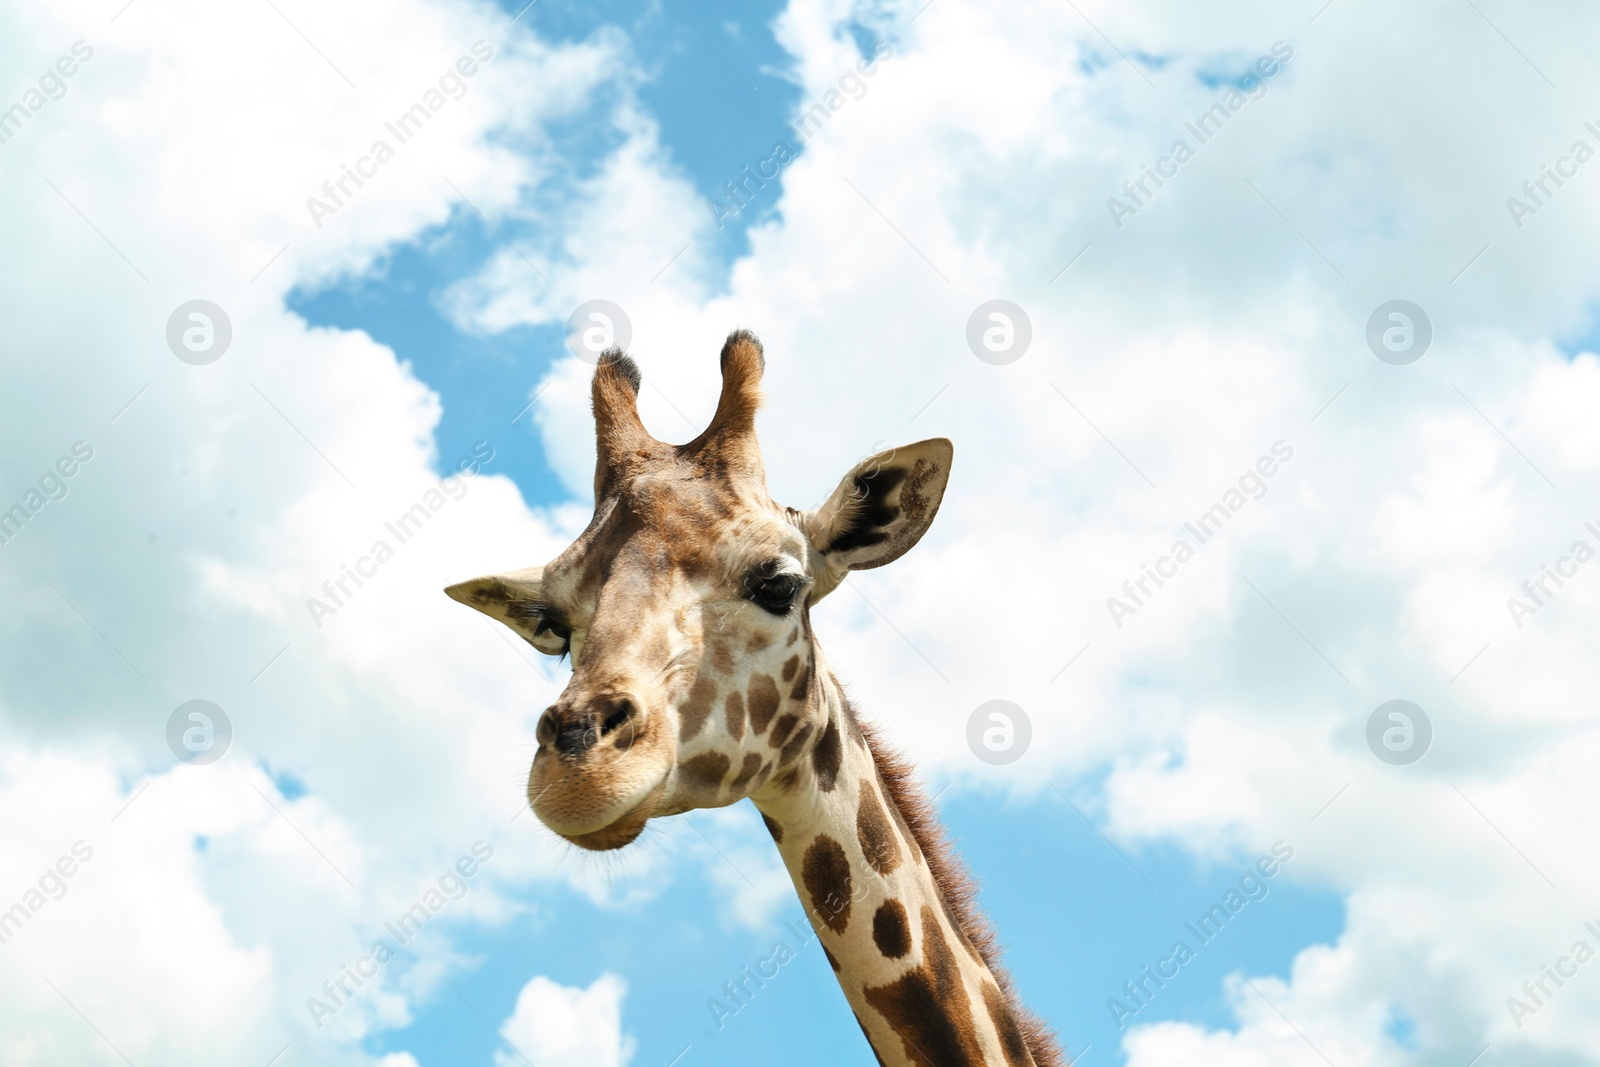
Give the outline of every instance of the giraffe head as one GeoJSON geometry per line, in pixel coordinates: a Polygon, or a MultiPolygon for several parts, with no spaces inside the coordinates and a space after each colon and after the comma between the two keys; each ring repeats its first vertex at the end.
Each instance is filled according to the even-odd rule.
{"type": "Polygon", "coordinates": [[[805,512],[777,505],[769,496],[754,424],[765,357],[758,339],[740,330],[721,349],[722,391],[714,417],[704,433],[683,446],[660,443],[646,432],[635,409],[641,374],[631,358],[614,349],[602,355],[591,386],[597,441],[594,518],[575,542],[546,565],[463,582],[445,592],[507,625],[544,655],[571,657],[572,679],[539,721],[527,796],[538,818],[562,837],[587,849],[614,849],[632,842],[651,817],[733,803],[766,786],[794,788],[813,781],[831,791],[842,742],[821,697],[808,611],[852,570],[884,566],[910,549],[930,526],[946,486],[952,454],[951,442],[937,438],[878,454],[856,465],[819,509],[805,512]]]}

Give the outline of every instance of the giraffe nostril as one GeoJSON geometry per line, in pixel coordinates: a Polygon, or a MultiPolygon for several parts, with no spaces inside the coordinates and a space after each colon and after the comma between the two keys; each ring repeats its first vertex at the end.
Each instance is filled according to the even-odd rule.
{"type": "Polygon", "coordinates": [[[624,697],[618,699],[612,711],[604,720],[601,727],[601,735],[605,736],[618,729],[629,721],[634,716],[634,707],[630,699],[624,697]]]}
{"type": "Polygon", "coordinates": [[[573,757],[581,756],[595,745],[600,738],[594,719],[588,716],[580,716],[574,720],[563,722],[556,729],[552,744],[562,756],[573,757]]]}
{"type": "Polygon", "coordinates": [[[565,758],[580,758],[607,736],[617,734],[618,748],[631,743],[633,731],[621,729],[635,723],[639,708],[628,696],[602,696],[583,701],[577,705],[559,704],[551,706],[541,718],[537,730],[537,740],[565,758]]]}

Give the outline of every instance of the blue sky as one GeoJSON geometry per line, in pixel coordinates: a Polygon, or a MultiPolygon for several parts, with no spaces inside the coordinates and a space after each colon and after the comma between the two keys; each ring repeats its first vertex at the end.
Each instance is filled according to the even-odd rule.
{"type": "MultiPolygon", "coordinates": [[[[1142,1023],[1174,1018],[1220,1028],[1232,1022],[1222,983],[1230,972],[1285,977],[1295,953],[1310,944],[1335,941],[1344,923],[1342,900],[1333,891],[1304,889],[1280,875],[1269,882],[1269,895],[1247,907],[1204,948],[1183,927],[1218,902],[1255,856],[1201,870],[1174,848],[1153,849],[1123,858],[1083,817],[1057,797],[1025,805],[952,789],[941,800],[946,826],[983,885],[982,903],[1006,943],[1008,966],[1029,1004],[1057,1028],[1071,1055],[1093,1045],[1090,1062],[1123,1062],[1119,1032],[1105,1002],[1181,939],[1198,949],[1196,957],[1133,1020],[1142,1023]]],[[[484,1062],[501,1043],[472,1008],[497,1021],[509,1016],[518,991],[533,973],[547,974],[564,984],[586,986],[606,969],[629,981],[623,1022],[639,1043],[635,1064],[665,1064],[690,1044],[684,1063],[792,1065],[871,1062],[831,970],[813,942],[716,1035],[707,1001],[746,964],[768,954],[777,938],[799,947],[783,924],[804,922],[798,900],[782,908],[771,930],[754,932],[727,921],[721,893],[688,871],[677,871],[662,895],[634,907],[599,909],[578,893],[542,893],[536,898],[537,918],[493,931],[461,928],[457,949],[483,961],[456,981],[470,1005],[447,987],[421,1010],[411,1027],[385,1035],[374,1050],[409,1049],[423,1063],[484,1062]]]]}
{"type": "Polygon", "coordinates": [[[518,1063],[493,1028],[519,1033],[538,1067],[586,1066],[627,1034],[634,1064],[871,1062],[828,967],[812,945],[715,1037],[706,1003],[802,910],[750,805],[664,820],[624,854],[578,855],[518,808],[537,722],[563,675],[440,588],[555,556],[582,522],[592,443],[586,364],[565,354],[561,323],[585,300],[614,300],[630,313],[645,424],[670,440],[703,424],[717,398],[716,349],[732,326],[755,328],[767,345],[761,437],[776,499],[805,507],[877,448],[942,434],[958,457],[936,524],[915,550],[816,606],[817,631],[858,706],[922,765],[1026,998],[1090,1064],[1460,1067],[1600,1062],[1600,982],[1572,981],[1530,1018],[1508,1016],[1507,998],[1582,935],[1600,891],[1590,814],[1600,807],[1600,585],[1589,562],[1600,482],[1596,176],[1590,60],[1600,9],[1574,3],[1228,5],[866,0],[716,6],[696,0],[496,8],[479,0],[276,0],[271,4],[63,0],[0,9],[0,114],[19,99],[29,117],[0,144],[1,502],[21,502],[0,545],[0,908],[81,837],[95,859],[0,952],[0,1063],[255,1064],[402,1067],[518,1063]],[[309,1019],[305,999],[478,837],[497,849],[488,874],[327,1028],[309,1019]],[[1295,859],[1119,1033],[1106,1004],[1279,838],[1295,859]],[[894,57],[746,209],[718,226],[709,203],[884,33],[894,57]],[[498,49],[459,95],[329,218],[306,203],[479,39],[498,49]],[[311,606],[483,439],[496,455],[328,617],[311,606]],[[1035,728],[1028,754],[1005,768],[974,760],[964,727],[993,698],[1026,707],[1035,728]],[[1227,525],[1129,617],[1108,600],[1221,501],[1227,525]],[[235,729],[221,760],[191,767],[165,729],[191,699],[226,708],[235,729]],[[1005,365],[978,351],[968,327],[998,298],[1029,316],[1031,346],[1005,365]],[[1397,765],[1367,730],[1396,698],[1431,716],[1432,747],[1397,765]],[[1431,347],[1399,363],[1367,331],[1401,300],[1430,318],[1431,347]],[[207,363],[169,337],[200,302],[228,316],[233,344],[207,363]],[[1232,111],[1228,82],[1281,41],[1295,50],[1263,94],[1232,111]],[[1534,215],[1508,213],[1507,197],[1580,157],[1534,215]],[[94,52],[65,83],[28,95],[80,38],[94,52]],[[1295,452],[1259,494],[1241,478],[1282,440],[1295,452]],[[1187,158],[1170,148],[1202,111],[1225,123],[1187,158]],[[1166,176],[1129,216],[1113,202],[1149,168],[1166,176]],[[61,486],[47,473],[82,440],[95,458],[61,486]],[[1547,581],[1536,615],[1508,614],[1508,596],[1547,581]]]}
{"type": "MultiPolygon", "coordinates": [[[[420,1009],[415,1023],[371,1042],[373,1051],[409,1050],[424,1064],[485,1061],[503,1043],[478,1015],[504,1020],[528,977],[543,973],[568,986],[585,986],[609,969],[629,981],[623,1024],[639,1043],[634,1064],[665,1064],[690,1045],[684,1064],[864,1062],[869,1055],[821,952],[809,945],[758,1000],[713,1037],[707,1000],[744,964],[768,953],[786,921],[801,922],[798,900],[782,910],[772,929],[756,933],[728,922],[717,891],[692,871],[676,871],[661,895],[639,905],[599,907],[571,890],[535,895],[533,916],[504,929],[460,928],[456,948],[480,962],[420,1009]]],[[[1105,1002],[1183,936],[1183,924],[1216,902],[1252,857],[1200,870],[1184,852],[1168,846],[1124,858],[1077,812],[1051,793],[1028,804],[953,788],[940,799],[946,823],[984,887],[982,900],[1008,948],[1008,963],[1028,1002],[1057,1028],[1072,1054],[1092,1045],[1092,1062],[1121,1062],[1120,1037],[1105,1002]]],[[[320,290],[293,292],[289,306],[312,324],[363,330],[407,361],[444,402],[437,451],[444,465],[482,439],[514,441],[498,451],[491,470],[511,476],[531,506],[559,504],[569,497],[552,470],[524,406],[563,348],[562,327],[526,327],[476,336],[457,330],[440,306],[442,290],[478,268],[502,240],[465,208],[421,240],[394,249],[373,272],[320,290]]],[[[780,6],[682,2],[678,6],[607,3],[577,9],[539,2],[524,16],[544,37],[579,40],[612,23],[627,30],[643,70],[639,92],[675,165],[708,200],[740,167],[766,155],[800,98],[794,84],[778,75],[788,61],[768,26],[780,6]]],[[[1170,1018],[1224,1028],[1232,1020],[1222,981],[1232,971],[1286,977],[1294,955],[1309,944],[1336,940],[1344,922],[1340,896],[1277,878],[1267,899],[1251,906],[1135,1018],[1140,1024],[1170,1018]]],[[[581,118],[557,133],[565,162],[577,176],[590,172],[612,145],[581,118]]],[[[746,250],[748,225],[772,212],[775,195],[728,221],[715,251],[724,268],[746,250]]]]}
{"type": "MultiPolygon", "coordinates": [[[[500,452],[494,469],[515,479],[530,504],[552,503],[565,495],[537,446],[526,402],[555,359],[565,354],[562,325],[516,328],[497,335],[470,335],[454,329],[436,301],[444,287],[479,268],[503,239],[463,205],[447,225],[432,229],[422,240],[394,249],[373,272],[318,290],[292,292],[288,305],[312,324],[361,329],[389,347],[444,399],[444,416],[436,435],[442,465],[469,451],[474,441],[515,439],[520,445],[500,452]],[[508,437],[508,425],[524,436],[508,437]]],[[[800,92],[782,73],[791,61],[774,39],[769,25],[782,5],[686,2],[675,5],[610,2],[578,6],[536,2],[521,18],[545,40],[584,40],[607,26],[626,31],[639,61],[637,97],[657,123],[672,161],[706,199],[720,198],[722,185],[770,154],[774,141],[793,138],[786,125],[800,92]]],[[[617,143],[604,116],[612,101],[600,93],[585,112],[550,130],[570,181],[590,175],[617,143]]],[[[727,218],[713,237],[712,260],[725,266],[746,249],[749,226],[774,212],[776,187],[757,203],[727,218]]],[[[508,224],[503,231],[514,243],[520,231],[508,224]]],[[[521,4],[503,5],[514,14],[521,4]]]]}

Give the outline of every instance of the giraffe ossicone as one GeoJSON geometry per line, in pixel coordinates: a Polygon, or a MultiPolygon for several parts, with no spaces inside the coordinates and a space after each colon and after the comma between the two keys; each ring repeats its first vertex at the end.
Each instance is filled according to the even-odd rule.
{"type": "Polygon", "coordinates": [[[883,452],[855,465],[821,506],[808,512],[779,506],[769,497],[754,424],[766,358],[754,334],[736,330],[721,349],[722,392],[711,424],[682,446],[659,442],[646,431],[636,409],[641,373],[631,358],[616,349],[602,354],[591,385],[597,440],[594,517],[581,535],[549,564],[451,585],[448,595],[502,622],[547,656],[571,656],[572,678],[539,721],[527,795],[537,817],[559,836],[586,849],[610,850],[632,843],[650,819],[752,799],[771,833],[835,973],[880,1063],[901,1067],[1056,1067],[1063,1062],[1051,1033],[1017,1002],[969,882],[905,764],[859,718],[827,664],[810,624],[809,608],[853,571],[883,566],[908,551],[930,527],[946,488],[954,448],[947,439],[930,439],[883,452]]]}

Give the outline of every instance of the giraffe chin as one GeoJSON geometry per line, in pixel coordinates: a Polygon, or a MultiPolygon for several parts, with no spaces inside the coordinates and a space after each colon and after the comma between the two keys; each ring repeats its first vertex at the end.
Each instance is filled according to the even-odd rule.
{"type": "Polygon", "coordinates": [[[572,835],[556,832],[565,840],[584,849],[594,851],[608,851],[620,849],[633,842],[642,832],[651,816],[649,805],[642,805],[602,829],[584,834],[572,835]]]}
{"type": "Polygon", "coordinates": [[[650,790],[640,801],[600,828],[579,833],[565,831],[554,825],[541,814],[541,821],[561,838],[584,849],[594,851],[608,851],[620,849],[637,839],[650,819],[656,815],[660,800],[666,791],[664,780],[650,790]]]}

